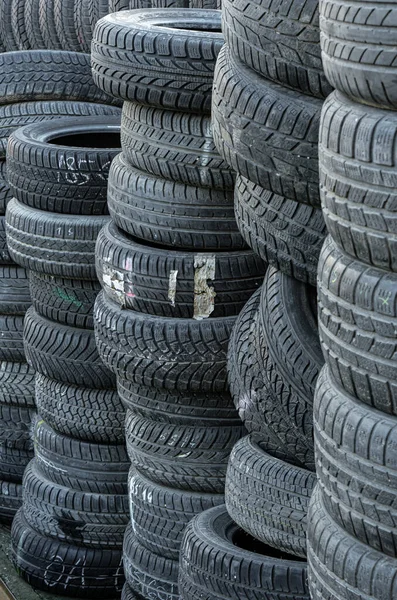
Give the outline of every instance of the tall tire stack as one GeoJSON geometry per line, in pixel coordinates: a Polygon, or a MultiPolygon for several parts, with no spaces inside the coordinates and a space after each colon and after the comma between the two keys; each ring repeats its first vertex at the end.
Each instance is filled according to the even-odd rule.
{"type": "Polygon", "coordinates": [[[230,386],[235,405],[250,435],[237,443],[231,454],[226,480],[226,507],[202,514],[190,523],[183,540],[180,559],[180,593],[183,600],[200,597],[239,600],[278,598],[308,598],[306,547],[307,511],[316,480],[313,433],[313,401],[316,381],[324,362],[318,336],[316,294],[317,265],[326,230],[320,206],[317,144],[321,109],[325,97],[332,89],[324,75],[321,62],[318,6],[316,2],[243,0],[223,0],[222,5],[222,28],[227,42],[219,54],[215,72],[212,108],[214,140],[221,155],[237,173],[234,201],[236,218],[242,236],[255,252],[269,264],[262,289],[252,296],[237,319],[229,345],[228,366],[230,386]]]}
{"type": "Polygon", "coordinates": [[[320,190],[325,221],[330,235],[323,247],[319,264],[319,331],[326,364],[318,380],[314,408],[316,462],[318,482],[309,510],[308,549],[310,590],[313,600],[391,598],[397,595],[396,462],[397,417],[396,390],[397,363],[396,359],[397,287],[395,230],[397,101],[395,57],[396,37],[394,23],[396,6],[361,2],[334,2],[320,1],[322,51],[326,76],[336,90],[324,103],[321,120],[319,153],[320,163],[320,190]]]}
{"type": "Polygon", "coordinates": [[[129,462],[125,446],[124,426],[125,410],[115,389],[115,377],[102,363],[96,349],[93,325],[93,305],[100,287],[95,273],[95,244],[99,231],[109,220],[106,197],[109,167],[120,148],[120,116],[105,116],[61,119],[28,125],[12,133],[8,144],[7,167],[9,182],[13,198],[7,205],[6,224],[9,253],[17,263],[28,270],[32,303],[25,317],[24,344],[28,363],[36,372],[35,386],[38,417],[34,434],[35,457],[26,469],[23,480],[23,503],[14,520],[12,528],[12,559],[21,576],[37,588],[64,595],[86,598],[118,598],[123,585],[122,546],[125,528],[129,519],[127,485],[129,462]]]}
{"type": "Polygon", "coordinates": [[[214,148],[210,121],[211,91],[216,57],[222,45],[219,11],[178,9],[125,12],[122,19],[113,14],[97,23],[92,50],[94,80],[100,88],[125,100],[122,111],[122,152],[112,163],[108,187],[108,204],[112,220],[99,235],[96,251],[97,271],[103,290],[96,301],[95,320],[97,346],[104,363],[116,374],[119,393],[127,409],[126,426],[127,449],[132,463],[129,484],[131,519],[124,541],[124,568],[127,582],[122,599],[144,598],[178,600],[178,558],[183,532],[188,522],[203,510],[223,504],[226,469],[231,448],[246,433],[228,391],[226,367],[227,344],[237,314],[261,284],[266,266],[245,244],[238,231],[233,212],[233,174],[214,148]]]}

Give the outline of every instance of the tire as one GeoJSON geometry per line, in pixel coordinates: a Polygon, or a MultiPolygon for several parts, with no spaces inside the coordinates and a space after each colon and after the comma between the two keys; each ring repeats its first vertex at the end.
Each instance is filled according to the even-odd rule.
{"type": "Polygon", "coordinates": [[[202,513],[190,522],[185,531],[180,554],[179,587],[181,600],[196,600],[204,597],[208,600],[247,600],[252,598],[282,600],[289,596],[295,600],[309,600],[309,592],[307,583],[306,562],[287,555],[281,554],[247,536],[229,517],[224,506],[219,506],[202,513]]]}
{"type": "MultiPolygon", "coordinates": [[[[119,108],[93,103],[57,100],[50,101],[24,102],[0,106],[0,157],[5,159],[9,136],[17,129],[33,123],[66,117],[87,117],[95,115],[119,115],[119,108]]],[[[32,177],[32,182],[26,176],[20,164],[21,155],[17,155],[12,158],[8,157],[10,161],[10,174],[14,172],[12,167],[19,168],[19,179],[14,174],[14,179],[23,181],[24,189],[17,196],[26,195],[31,187],[30,194],[36,195],[39,208],[40,201],[40,195],[46,196],[44,185],[38,194],[37,189],[41,182],[35,181],[33,170],[28,174],[32,177]]],[[[64,156],[68,161],[65,166],[73,173],[67,173],[70,180],[75,169],[75,164],[70,165],[70,156],[64,156]]],[[[41,174],[45,183],[46,171],[41,174]]],[[[13,188],[14,194],[19,193],[13,188]]],[[[91,159],[89,166],[93,167],[91,159]]],[[[17,150],[23,152],[22,148],[17,150]]],[[[64,193],[64,188],[60,191],[64,193]]],[[[34,154],[31,159],[34,160],[34,154]]]]}
{"type": "Polygon", "coordinates": [[[127,583],[125,583],[125,584],[122,591],[121,600],[140,600],[138,596],[135,595],[135,594],[127,583]]]}
{"type": "Polygon", "coordinates": [[[235,200],[235,213],[238,226],[243,237],[249,246],[269,265],[298,280],[315,286],[317,282],[317,274],[318,258],[326,233],[326,229],[321,210],[277,195],[262,188],[243,177],[238,176],[236,181],[235,200]]]}
{"type": "Polygon", "coordinates": [[[121,550],[110,549],[96,550],[83,548],[53,540],[33,530],[28,524],[21,508],[15,517],[11,533],[11,559],[20,576],[35,588],[55,594],[71,594],[77,597],[108,600],[119,598],[124,581],[121,550]]]}
{"type": "Polygon", "coordinates": [[[125,379],[118,378],[117,383],[118,394],[125,407],[133,413],[153,421],[178,424],[195,424],[199,421],[202,425],[215,419],[219,425],[227,425],[231,420],[238,420],[238,414],[228,393],[221,394],[207,393],[179,392],[175,390],[170,391],[137,385],[125,379]]]}
{"type": "Polygon", "coordinates": [[[22,504],[22,485],[6,481],[0,481],[0,523],[9,526],[12,522],[16,513],[22,504]]]}
{"type": "Polygon", "coordinates": [[[228,459],[233,446],[246,432],[242,424],[238,421],[231,421],[229,425],[220,427],[216,421],[211,424],[206,423],[204,427],[195,425],[157,423],[135,415],[128,410],[126,418],[126,440],[128,453],[131,461],[137,471],[153,482],[167,487],[196,492],[223,494],[228,459]]]}
{"type": "Polygon", "coordinates": [[[13,199],[7,206],[6,226],[8,247],[13,260],[20,265],[30,270],[45,274],[68,279],[73,278],[96,281],[95,267],[95,244],[97,236],[100,230],[110,219],[106,216],[95,216],[67,215],[38,210],[27,206],[13,199]]]}
{"type": "Polygon", "coordinates": [[[75,29],[75,12],[76,10],[75,1],[54,0],[53,7],[55,28],[62,50],[66,51],[81,52],[81,47],[78,36],[75,29]]]}
{"type": "Polygon", "coordinates": [[[395,17],[395,8],[382,7],[381,11],[374,14],[369,25],[368,17],[375,8],[369,4],[358,7],[351,2],[342,2],[338,0],[323,0],[320,4],[320,20],[322,57],[325,75],[333,87],[347,94],[352,100],[378,107],[395,110],[397,106],[397,89],[395,81],[395,70],[396,51],[392,24],[395,17]]]}
{"type": "Polygon", "coordinates": [[[88,442],[108,444],[125,444],[124,426],[125,410],[116,390],[96,390],[84,387],[80,387],[52,380],[37,373],[36,380],[36,400],[39,413],[48,425],[61,434],[88,442]]]}
{"type": "Polygon", "coordinates": [[[115,387],[115,378],[101,362],[95,344],[94,331],[75,328],[55,323],[37,314],[32,307],[26,312],[24,331],[25,352],[27,361],[38,373],[61,382],[98,389],[110,389],[115,387]]]}
{"type": "MultiPolygon", "coordinates": [[[[95,86],[92,79],[89,54],[69,52],[61,52],[54,50],[33,50],[11,53],[0,54],[0,92],[1,104],[5,104],[43,100],[68,100],[94,102],[119,105],[119,101],[107,95],[95,86]]],[[[47,0],[41,0],[45,5],[52,6],[47,0]]]]}
{"type": "Polygon", "coordinates": [[[178,585],[178,561],[154,554],[148,550],[138,542],[130,524],[127,528],[124,541],[124,553],[123,553],[125,577],[130,588],[133,592],[144,598],[156,598],[164,600],[179,600],[178,585]]]}
{"type": "Polygon", "coordinates": [[[33,408],[35,407],[35,372],[27,363],[7,362],[0,362],[0,405],[6,405],[33,408]]]}
{"type": "Polygon", "coordinates": [[[38,209],[58,213],[97,215],[107,214],[106,188],[110,163],[120,150],[120,127],[118,117],[101,116],[82,118],[57,120],[52,122],[34,123],[14,132],[9,141],[7,153],[7,177],[14,196],[23,203],[38,209]]]}
{"type": "Polygon", "coordinates": [[[336,247],[331,238],[327,238],[320,256],[318,296],[319,308],[319,331],[323,352],[333,378],[345,391],[363,402],[389,414],[397,415],[397,363],[395,358],[397,345],[395,333],[397,320],[395,295],[397,291],[397,275],[364,264],[345,255],[336,247]]]}
{"type": "Polygon", "coordinates": [[[0,315],[0,329],[1,333],[0,340],[0,361],[17,362],[26,362],[25,356],[23,338],[24,316],[4,315],[0,315]]]}
{"type": "Polygon", "coordinates": [[[40,0],[25,0],[25,7],[24,16],[26,31],[26,33],[30,47],[38,50],[47,49],[40,29],[39,14],[39,8],[40,0]]]}
{"type": "Polygon", "coordinates": [[[320,490],[317,486],[312,496],[308,517],[308,571],[311,596],[312,600],[347,600],[353,597],[359,600],[363,600],[370,597],[382,599],[395,596],[397,592],[396,585],[396,561],[362,544],[339,527],[329,516],[325,510],[322,501],[320,490]]]}
{"type": "Polygon", "coordinates": [[[19,437],[25,441],[29,441],[31,437],[32,421],[35,417],[35,408],[23,407],[6,404],[4,405],[0,405],[0,427],[2,439],[8,438],[8,434],[15,434],[15,438],[19,437]]]}
{"type": "Polygon", "coordinates": [[[0,159],[0,215],[4,215],[6,211],[6,207],[9,201],[12,197],[12,195],[8,184],[7,177],[6,161],[0,159]]]}
{"type": "Polygon", "coordinates": [[[108,209],[115,224],[127,233],[151,243],[188,249],[219,250],[228,250],[245,248],[245,244],[238,230],[233,209],[233,192],[229,190],[219,190],[190,186],[151,175],[130,166],[122,153],[114,159],[110,168],[108,184],[108,209]]]}
{"type": "Polygon", "coordinates": [[[286,198],[314,206],[320,206],[318,184],[318,133],[322,101],[283,87],[261,77],[233,56],[226,45],[220,53],[215,73],[213,95],[213,133],[215,143],[221,155],[236,172],[262,187],[286,198]]]}
{"type": "Polygon", "coordinates": [[[316,290],[311,287],[295,280],[273,269],[268,269],[262,289],[260,314],[264,337],[264,345],[263,362],[266,375],[272,394],[268,396],[262,409],[267,414],[261,417],[278,427],[278,435],[283,445],[295,444],[295,455],[301,462],[302,466],[312,470],[314,465],[313,432],[313,404],[316,381],[324,362],[320,346],[317,322],[316,290]]]}
{"type": "Polygon", "coordinates": [[[110,95],[142,104],[187,112],[202,113],[210,113],[213,76],[216,60],[223,43],[220,12],[205,10],[181,10],[177,8],[158,9],[154,8],[121,16],[116,13],[108,15],[96,26],[92,48],[93,77],[97,86],[110,95]]]}
{"type": "Polygon", "coordinates": [[[25,269],[17,266],[4,267],[0,265],[0,314],[5,315],[24,315],[31,304],[28,275],[25,269]]]}
{"type": "Polygon", "coordinates": [[[6,220],[4,216],[0,216],[0,264],[4,266],[5,265],[10,266],[15,264],[10,255],[7,242],[6,231],[6,220]]]}
{"type": "Polygon", "coordinates": [[[25,18],[25,8],[26,0],[12,0],[11,17],[11,25],[13,34],[16,44],[18,50],[30,50],[31,47],[27,33],[26,23],[25,18]]]}
{"type": "Polygon", "coordinates": [[[153,315],[176,318],[192,318],[197,320],[237,315],[254,291],[260,286],[267,266],[250,250],[245,250],[209,253],[159,248],[140,243],[118,229],[111,221],[99,234],[96,246],[96,267],[97,275],[105,294],[122,308],[153,315]]]}
{"type": "Polygon", "coordinates": [[[109,12],[109,0],[88,0],[88,11],[90,23],[90,27],[93,35],[95,28],[97,22],[105,17],[109,12]]]}
{"type": "Polygon", "coordinates": [[[397,424],[394,416],[385,414],[363,404],[345,393],[333,383],[328,369],[324,369],[319,378],[316,394],[314,411],[317,473],[322,494],[322,500],[327,513],[346,532],[360,542],[385,555],[397,557],[397,522],[396,463],[392,449],[397,439],[397,424]]]}
{"type": "Polygon", "coordinates": [[[96,297],[101,288],[99,282],[86,280],[67,279],[30,271],[29,274],[29,280],[31,296],[31,301],[36,312],[47,319],[61,324],[84,329],[93,329],[93,309],[96,297]]]}
{"type": "Polygon", "coordinates": [[[117,12],[123,10],[127,10],[130,8],[129,5],[129,0],[109,0],[109,13],[112,13],[117,12]]]}
{"type": "Polygon", "coordinates": [[[258,540],[280,551],[301,557],[306,557],[306,539],[307,513],[310,497],[316,482],[315,474],[277,459],[264,452],[250,435],[241,439],[234,447],[230,456],[226,477],[225,500],[228,513],[238,526],[258,540]]]}
{"type": "Polygon", "coordinates": [[[319,11],[317,2],[310,0],[303,2],[296,0],[286,5],[278,0],[269,3],[262,0],[250,0],[246,3],[242,0],[223,0],[223,29],[226,41],[231,51],[239,60],[264,77],[288,87],[315,97],[324,98],[331,92],[332,88],[325,77],[322,66],[320,46],[319,11]]]}
{"type": "Polygon", "coordinates": [[[178,560],[180,546],[186,525],[195,515],[209,508],[224,503],[224,496],[220,494],[211,494],[199,492],[182,491],[157,485],[142,475],[132,466],[129,478],[129,491],[132,526],[137,541],[148,550],[167,559],[178,560]]]}
{"type": "Polygon", "coordinates": [[[12,430],[8,425],[0,428],[0,480],[20,484],[27,465],[34,455],[34,450],[31,438],[30,433],[27,429],[23,430],[12,430]]]}
{"type": "Polygon", "coordinates": [[[231,317],[199,321],[192,319],[175,319],[141,314],[131,310],[123,311],[114,303],[106,298],[101,291],[95,303],[94,318],[97,347],[102,360],[117,376],[137,384],[168,390],[221,393],[227,391],[226,362],[226,355],[229,338],[235,319],[231,317]]]}
{"type": "Polygon", "coordinates": [[[12,15],[13,5],[15,2],[15,0],[3,0],[0,4],[0,26],[1,36],[6,53],[10,52],[17,51],[18,47],[17,40],[15,39],[14,32],[12,26],[12,15]]]}
{"type": "Polygon", "coordinates": [[[114,444],[103,444],[84,442],[58,433],[52,429],[42,419],[35,424],[34,432],[35,458],[38,470],[49,480],[58,485],[78,491],[90,493],[107,495],[111,494],[124,495],[128,494],[127,481],[130,463],[125,446],[114,444]]]}
{"type": "Polygon", "coordinates": [[[48,2],[48,0],[40,0],[39,5],[39,23],[40,29],[46,48],[56,50],[63,50],[61,42],[59,38],[55,23],[55,0],[52,2],[48,2]]]}
{"type": "Polygon", "coordinates": [[[84,53],[90,54],[91,50],[92,33],[89,10],[90,0],[75,0],[74,23],[76,33],[80,46],[80,51],[84,53]]]}
{"type": "Polygon", "coordinates": [[[27,522],[35,531],[52,539],[81,547],[103,549],[112,549],[122,548],[124,532],[129,520],[128,495],[110,495],[80,492],[55,484],[44,477],[38,469],[34,459],[29,464],[25,472],[23,480],[23,511],[27,522]]]}
{"type": "Polygon", "coordinates": [[[320,133],[319,155],[320,159],[320,188],[324,217],[329,231],[337,245],[349,255],[367,264],[397,273],[397,239],[394,224],[394,208],[397,196],[393,182],[397,176],[397,166],[391,144],[386,140],[397,133],[397,119],[394,112],[379,109],[354,103],[336,91],[324,103],[320,133]],[[383,131],[387,137],[383,141],[383,131]]]}
{"type": "Polygon", "coordinates": [[[206,115],[193,114],[143,106],[133,102],[126,102],[123,107],[121,135],[122,147],[125,157],[132,166],[153,175],[159,176],[169,180],[199,187],[207,187],[218,190],[231,190],[234,186],[234,175],[226,163],[219,154],[214,144],[210,117],[206,115]]]}

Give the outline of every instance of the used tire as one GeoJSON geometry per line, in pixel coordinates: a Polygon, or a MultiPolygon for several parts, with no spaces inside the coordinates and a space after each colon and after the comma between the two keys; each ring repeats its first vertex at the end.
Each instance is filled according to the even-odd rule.
{"type": "Polygon", "coordinates": [[[50,427],[64,435],[90,442],[102,443],[121,444],[125,443],[124,426],[125,410],[116,390],[97,390],[85,387],[77,386],[52,380],[38,373],[36,377],[36,397],[37,407],[40,415],[50,427]]]}
{"type": "Polygon", "coordinates": [[[54,0],[53,6],[55,27],[62,49],[66,51],[72,51],[77,52],[81,51],[81,47],[75,27],[75,18],[74,16],[76,8],[74,1],[54,0]]]}
{"type": "Polygon", "coordinates": [[[0,5],[0,25],[1,37],[6,53],[17,51],[18,49],[18,45],[14,35],[12,24],[12,15],[13,5],[15,2],[15,0],[3,0],[0,5]]]}
{"type": "Polygon", "coordinates": [[[4,315],[0,315],[0,329],[1,333],[0,338],[0,361],[17,362],[26,362],[23,339],[24,316],[4,315]]]}
{"type": "Polygon", "coordinates": [[[180,546],[186,525],[196,515],[209,508],[224,503],[224,495],[216,494],[193,492],[165,487],[152,482],[141,474],[132,466],[129,478],[129,491],[132,526],[137,541],[150,551],[169,559],[178,560],[180,546]]]}
{"type": "Polygon", "coordinates": [[[12,6],[11,23],[13,33],[16,43],[18,50],[30,50],[32,47],[30,43],[29,38],[27,32],[27,26],[25,18],[25,8],[26,0],[13,0],[12,6]]]}
{"type": "Polygon", "coordinates": [[[350,394],[365,403],[387,413],[397,415],[397,365],[396,356],[397,342],[395,333],[397,326],[397,275],[374,267],[370,267],[357,260],[350,258],[338,249],[329,236],[326,241],[320,256],[318,296],[319,308],[319,331],[323,352],[335,382],[350,394]]]}
{"type": "Polygon", "coordinates": [[[397,134],[397,120],[395,112],[361,105],[351,101],[341,93],[335,92],[324,102],[320,132],[319,158],[320,162],[320,191],[322,199],[323,212],[327,227],[335,242],[348,254],[367,264],[397,272],[397,237],[395,229],[395,207],[397,200],[395,185],[397,174],[397,164],[394,153],[393,136],[397,134]]]}
{"type": "Polygon", "coordinates": [[[17,130],[10,137],[7,150],[7,176],[13,194],[20,202],[41,210],[64,214],[99,215],[107,214],[107,201],[106,197],[107,181],[110,163],[119,151],[120,139],[120,128],[118,116],[90,116],[84,119],[61,119],[50,122],[34,123],[17,130]]]}
{"type": "Polygon", "coordinates": [[[12,197],[12,195],[8,183],[7,178],[6,165],[6,161],[0,159],[0,215],[4,215],[5,213],[8,202],[12,197]]]}
{"type": "Polygon", "coordinates": [[[93,78],[97,86],[110,95],[148,105],[198,113],[203,112],[210,113],[213,76],[217,56],[223,44],[223,37],[221,31],[221,19],[219,11],[168,8],[163,10],[153,8],[149,11],[142,9],[138,12],[114,13],[106,16],[96,27],[92,47],[93,78]]]}
{"type": "Polygon", "coordinates": [[[34,455],[34,450],[29,428],[22,429],[12,429],[7,424],[0,427],[0,479],[14,483],[21,483],[23,475],[27,465],[34,455]]]}
{"type": "Polygon", "coordinates": [[[95,263],[95,241],[100,230],[107,222],[110,217],[102,216],[67,215],[44,211],[29,207],[13,199],[7,206],[6,226],[8,246],[12,259],[20,265],[30,270],[57,277],[96,280],[95,263]]]}
{"type": "Polygon", "coordinates": [[[71,327],[53,322],[37,314],[32,306],[26,313],[24,331],[24,341],[27,362],[39,373],[57,381],[100,389],[110,389],[115,387],[115,379],[112,374],[103,364],[98,355],[93,331],[71,327]]]}
{"type": "Polygon", "coordinates": [[[25,21],[26,33],[30,47],[36,49],[36,50],[45,49],[46,47],[40,28],[40,23],[39,8],[40,0],[25,0],[24,21],[25,21]]]}
{"type": "Polygon", "coordinates": [[[320,202],[318,186],[318,133],[322,101],[288,89],[261,77],[233,56],[228,47],[224,46],[219,56],[215,73],[212,108],[214,141],[221,155],[236,172],[264,188],[292,200],[318,206],[320,202]]]}
{"type": "Polygon", "coordinates": [[[372,549],[358,541],[343,530],[330,518],[325,509],[322,501],[320,489],[316,487],[311,500],[308,517],[308,573],[311,596],[312,600],[349,600],[353,597],[358,600],[364,600],[371,598],[382,600],[394,597],[397,593],[396,560],[372,549]]]}
{"type": "Polygon", "coordinates": [[[37,532],[30,527],[25,518],[21,508],[15,517],[11,533],[11,558],[21,577],[34,587],[54,594],[70,594],[83,598],[87,598],[109,600],[119,598],[125,580],[123,573],[121,549],[88,549],[57,541],[49,538],[37,532]]]}
{"type": "Polygon", "coordinates": [[[186,529],[182,544],[180,558],[179,585],[180,595],[183,600],[197,600],[203,596],[208,600],[248,600],[252,598],[263,600],[269,599],[282,600],[289,596],[295,600],[309,600],[306,562],[273,550],[248,536],[231,520],[224,506],[219,506],[202,513],[190,522],[186,529]]]}
{"type": "Polygon", "coordinates": [[[244,250],[210,253],[178,250],[149,246],[132,238],[117,228],[115,224],[111,222],[99,232],[96,247],[96,267],[97,275],[105,294],[122,308],[134,310],[141,313],[177,318],[193,318],[197,320],[237,315],[253,292],[260,286],[267,266],[250,249],[244,250]]]}
{"type": "Polygon", "coordinates": [[[333,87],[345,93],[354,101],[394,110],[397,108],[397,88],[395,78],[395,69],[396,51],[394,33],[395,6],[376,7],[371,4],[365,4],[358,7],[351,1],[331,0],[321,0],[320,5],[320,20],[322,57],[325,75],[333,87]]]}
{"type": "Polygon", "coordinates": [[[320,44],[319,11],[317,2],[310,0],[303,2],[296,0],[286,5],[278,0],[269,3],[262,0],[223,0],[223,29],[226,41],[234,55],[238,56],[241,61],[265,77],[286,86],[316,97],[325,97],[333,90],[324,74],[322,66],[320,44]]]}
{"type": "Polygon", "coordinates": [[[22,504],[22,486],[21,484],[4,481],[0,481],[0,523],[6,525],[11,525],[16,513],[22,504]]]}
{"type": "Polygon", "coordinates": [[[235,318],[228,317],[198,321],[193,319],[175,319],[142,314],[129,310],[123,310],[116,304],[105,297],[102,291],[98,296],[95,305],[94,318],[97,346],[102,360],[117,376],[141,385],[169,390],[201,392],[227,392],[226,355],[229,338],[235,318]]]}
{"type": "Polygon", "coordinates": [[[123,106],[121,133],[123,153],[132,166],[150,174],[197,187],[207,187],[219,190],[234,189],[234,174],[224,159],[219,155],[213,139],[211,119],[208,115],[192,114],[144,106],[134,102],[125,102],[123,106]]]}
{"type": "Polygon", "coordinates": [[[27,363],[21,362],[0,362],[0,405],[11,405],[23,407],[34,408],[36,404],[35,401],[35,372],[27,363]]]}
{"type": "Polygon", "coordinates": [[[29,280],[31,297],[31,301],[37,313],[50,320],[62,324],[85,329],[93,329],[93,309],[96,297],[101,289],[99,282],[87,280],[68,279],[40,273],[33,271],[29,271],[29,280]]]}
{"type": "Polygon", "coordinates": [[[238,226],[243,237],[251,248],[267,263],[294,278],[312,285],[317,285],[317,274],[318,258],[326,233],[326,229],[321,209],[309,206],[296,201],[287,199],[262,188],[239,175],[236,182],[235,197],[235,213],[238,226]]]}
{"type": "Polygon", "coordinates": [[[226,478],[225,499],[227,511],[234,521],[245,531],[262,542],[283,552],[302,557],[306,557],[306,539],[307,513],[310,497],[316,482],[315,474],[275,458],[264,452],[251,436],[240,439],[234,447],[230,456],[226,478]]]}
{"type": "Polygon", "coordinates": [[[114,160],[110,168],[108,186],[108,208],[114,223],[124,231],[136,237],[155,244],[192,249],[200,248],[208,250],[240,249],[246,246],[238,230],[233,209],[233,192],[229,190],[222,190],[192,186],[145,173],[131,166],[121,153],[114,160]]]}
{"type": "Polygon", "coordinates": [[[394,416],[382,413],[349,396],[333,383],[327,368],[320,374],[315,399],[314,412],[317,473],[324,506],[331,517],[346,532],[360,542],[385,555],[397,557],[397,463],[393,449],[397,441],[397,424],[394,416]]]}
{"type": "Polygon", "coordinates": [[[5,315],[24,315],[31,303],[30,293],[28,279],[28,275],[25,269],[17,266],[0,266],[0,314],[5,315]]]}
{"type": "Polygon", "coordinates": [[[6,232],[6,220],[4,216],[0,216],[0,264],[5,265],[14,265],[14,261],[12,259],[9,252],[7,241],[6,232]]]}
{"type": "MultiPolygon", "coordinates": [[[[62,52],[55,50],[32,50],[0,54],[0,104],[4,104],[42,100],[68,100],[94,102],[109,104],[119,104],[118,100],[111,97],[100,90],[94,84],[92,78],[89,54],[70,52],[62,52]]],[[[45,0],[40,0],[45,4],[52,5],[45,0]]]]}
{"type": "Polygon", "coordinates": [[[172,488],[183,489],[198,492],[204,492],[222,494],[224,490],[226,470],[228,459],[233,446],[245,433],[244,426],[238,421],[231,421],[229,425],[219,426],[217,422],[207,423],[203,426],[154,422],[136,415],[128,411],[126,418],[126,440],[129,457],[136,469],[151,481],[172,488]]]}
{"type": "Polygon", "coordinates": [[[55,2],[49,2],[46,0],[40,0],[39,5],[39,24],[41,33],[46,47],[50,49],[58,50],[62,50],[62,45],[58,35],[55,23],[55,2]]]}

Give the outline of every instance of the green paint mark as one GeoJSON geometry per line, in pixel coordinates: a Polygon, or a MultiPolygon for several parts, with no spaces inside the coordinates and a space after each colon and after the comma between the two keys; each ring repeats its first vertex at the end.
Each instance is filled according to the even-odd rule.
{"type": "Polygon", "coordinates": [[[70,302],[79,308],[83,307],[83,303],[77,299],[74,295],[70,295],[65,291],[58,287],[56,289],[58,296],[62,299],[70,302]]]}

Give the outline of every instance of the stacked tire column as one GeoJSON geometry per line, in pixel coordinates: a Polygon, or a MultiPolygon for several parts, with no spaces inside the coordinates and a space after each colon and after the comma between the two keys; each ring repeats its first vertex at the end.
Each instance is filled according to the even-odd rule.
{"type": "Polygon", "coordinates": [[[397,96],[395,82],[396,9],[394,5],[323,1],[321,5],[322,48],[325,73],[336,90],[325,102],[322,114],[320,136],[320,186],[324,216],[330,236],[324,245],[319,265],[319,329],[326,364],[319,378],[314,405],[316,459],[318,485],[312,499],[309,515],[308,547],[310,588],[313,599],[392,598],[397,595],[396,578],[397,565],[396,464],[397,418],[396,391],[397,364],[396,359],[397,288],[395,215],[396,211],[396,173],[397,96]]]}
{"type": "Polygon", "coordinates": [[[332,89],[325,78],[321,62],[318,4],[314,2],[273,2],[224,0],[222,4],[222,25],[226,43],[219,56],[215,72],[212,110],[214,139],[220,153],[237,173],[234,202],[236,218],[241,234],[254,251],[269,264],[262,288],[252,296],[238,317],[230,342],[228,366],[231,391],[237,409],[250,435],[237,442],[231,454],[226,479],[226,506],[204,512],[188,525],[182,544],[180,559],[180,595],[185,600],[204,597],[231,600],[297,597],[308,598],[306,551],[307,506],[315,484],[313,428],[313,400],[316,381],[323,364],[317,326],[316,285],[318,261],[326,230],[320,206],[317,144],[321,109],[324,98],[332,89]]]}
{"type": "Polygon", "coordinates": [[[103,289],[96,302],[95,320],[97,344],[102,359],[117,376],[119,394],[127,407],[126,430],[127,445],[132,464],[129,483],[131,522],[124,541],[124,565],[127,582],[122,598],[178,599],[178,556],[183,532],[189,520],[205,509],[222,504],[227,460],[234,443],[245,433],[228,391],[226,368],[227,345],[235,317],[261,283],[266,267],[245,245],[238,232],[233,213],[233,175],[214,147],[210,122],[211,88],[216,57],[222,44],[219,12],[169,9],[124,13],[122,21],[112,14],[98,23],[93,46],[93,78],[102,89],[124,98],[122,121],[122,154],[113,161],[109,178],[108,201],[113,222],[102,230],[96,246],[97,270],[103,289]]]}
{"type": "Polygon", "coordinates": [[[36,399],[39,415],[34,432],[35,457],[26,469],[23,481],[23,505],[14,520],[12,530],[12,558],[19,574],[35,587],[65,595],[92,598],[114,598],[119,596],[124,582],[122,563],[122,542],[128,519],[127,478],[129,463],[126,451],[123,424],[125,412],[115,389],[114,375],[102,364],[96,349],[93,327],[93,305],[99,289],[95,271],[95,244],[99,231],[108,220],[106,196],[107,181],[110,164],[120,147],[120,117],[105,116],[82,119],[61,119],[26,126],[14,132],[9,140],[7,161],[10,186],[15,197],[7,206],[7,236],[10,255],[29,272],[32,306],[25,315],[24,340],[27,361],[36,372],[36,399]]]}

